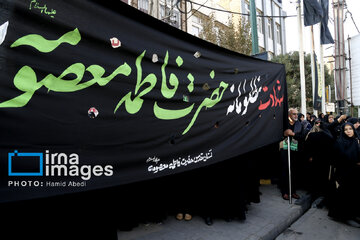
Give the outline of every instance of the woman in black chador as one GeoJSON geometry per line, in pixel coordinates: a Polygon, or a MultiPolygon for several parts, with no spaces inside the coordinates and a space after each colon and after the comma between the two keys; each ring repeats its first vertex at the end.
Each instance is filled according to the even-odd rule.
{"type": "Polygon", "coordinates": [[[329,210],[329,216],[335,219],[343,221],[352,226],[356,227],[360,227],[360,223],[359,219],[360,213],[359,209],[360,197],[360,156],[359,139],[354,127],[351,123],[346,123],[342,126],[342,130],[340,136],[337,140],[335,146],[336,155],[335,156],[335,174],[336,188],[329,210]]]}
{"type": "Polygon", "coordinates": [[[306,137],[305,144],[305,153],[306,157],[309,162],[309,167],[310,173],[308,176],[308,187],[312,195],[313,200],[322,197],[328,198],[329,183],[329,179],[330,161],[333,157],[333,150],[330,146],[334,145],[335,140],[329,131],[325,128],[325,123],[320,121],[320,119],[317,119],[313,127],[310,131],[306,137]]]}

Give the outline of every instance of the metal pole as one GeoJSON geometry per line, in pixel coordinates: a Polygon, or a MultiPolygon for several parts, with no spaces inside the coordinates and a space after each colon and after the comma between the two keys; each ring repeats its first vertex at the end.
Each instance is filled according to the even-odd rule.
{"type": "Polygon", "coordinates": [[[342,100],[341,91],[341,85],[340,80],[341,82],[341,77],[339,69],[340,67],[339,60],[339,38],[338,33],[339,29],[338,24],[339,20],[338,19],[338,4],[337,0],[333,0],[332,2],[333,6],[334,24],[334,34],[335,38],[334,59],[335,63],[334,74],[334,79],[335,95],[335,99],[337,103],[337,112],[339,113],[341,112],[340,105],[340,101],[342,100]]]}
{"type": "Polygon", "coordinates": [[[348,36],[348,53],[349,57],[348,55],[349,65],[349,71],[350,87],[350,99],[351,103],[350,101],[351,112],[351,116],[353,116],[354,113],[353,112],[354,108],[353,110],[353,102],[352,85],[352,70],[351,61],[351,57],[350,42],[351,38],[348,36]]]}
{"type": "Polygon", "coordinates": [[[345,49],[344,30],[344,23],[343,19],[344,9],[345,0],[339,0],[339,4],[341,1],[341,7],[337,8],[339,9],[339,16],[341,20],[339,23],[340,28],[339,29],[339,36],[340,42],[339,40],[340,48],[340,57],[341,77],[343,85],[342,84],[343,91],[343,95],[345,112],[347,112],[347,106],[346,101],[347,97],[347,93],[346,89],[347,85],[346,78],[346,62],[345,57],[346,59],[345,49]]]}
{"type": "Polygon", "coordinates": [[[255,0],[250,0],[250,13],[251,25],[252,43],[252,54],[254,55],[258,53],[259,51],[258,41],[257,28],[256,8],[255,0]]]}
{"type": "Polygon", "coordinates": [[[290,138],[289,136],[287,140],[288,144],[288,164],[289,180],[289,204],[292,204],[292,189],[291,174],[291,166],[290,151],[290,138]]]}
{"type": "Polygon", "coordinates": [[[312,83],[312,91],[313,109],[313,114],[317,116],[318,116],[318,113],[316,109],[315,108],[315,94],[317,94],[315,91],[315,63],[316,65],[315,58],[315,49],[314,36],[313,25],[310,26],[311,34],[311,65],[312,83]]]}
{"type": "Polygon", "coordinates": [[[301,0],[298,0],[297,5],[297,17],[298,21],[299,41],[299,56],[300,72],[300,76],[301,96],[301,113],[305,115],[306,115],[306,100],[305,81],[305,73],[304,60],[303,41],[303,29],[301,17],[301,0]]]}
{"type": "Polygon", "coordinates": [[[346,112],[346,83],[345,74],[346,68],[345,63],[344,38],[343,15],[343,10],[345,2],[344,0],[333,0],[334,19],[335,35],[335,75],[336,91],[337,99],[339,106],[339,112],[346,112]]]}
{"type": "Polygon", "coordinates": [[[320,60],[321,76],[320,80],[321,79],[322,97],[322,105],[321,110],[324,115],[326,111],[325,106],[325,74],[324,62],[323,45],[320,45],[320,60]]]}

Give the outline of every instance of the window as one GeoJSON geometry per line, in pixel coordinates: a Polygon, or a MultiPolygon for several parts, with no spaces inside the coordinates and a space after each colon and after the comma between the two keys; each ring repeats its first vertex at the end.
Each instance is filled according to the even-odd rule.
{"type": "Polygon", "coordinates": [[[274,4],[274,11],[275,11],[274,15],[279,16],[281,14],[280,11],[280,7],[276,4],[274,4]]]}
{"type": "Polygon", "coordinates": [[[220,45],[220,41],[219,34],[220,36],[220,31],[219,27],[215,26],[214,29],[216,36],[216,42],[219,46],[220,45]]]}
{"type": "MultiPolygon", "coordinates": [[[[165,18],[165,7],[165,6],[161,4],[160,7],[160,19],[163,21],[167,20],[165,18]]],[[[168,14],[169,8],[166,9],[167,10],[167,14],[168,14]]]]}
{"type": "Polygon", "coordinates": [[[274,57],[274,53],[269,51],[268,52],[268,60],[272,60],[274,57]]]}
{"type": "Polygon", "coordinates": [[[258,14],[257,19],[257,27],[258,33],[263,34],[264,30],[263,32],[263,17],[260,17],[263,15],[261,11],[259,10],[257,10],[257,16],[258,14]]]}
{"type": "Polygon", "coordinates": [[[170,9],[167,5],[166,9],[166,13],[165,10],[165,6],[161,4],[160,7],[160,19],[165,22],[175,27],[180,28],[180,14],[177,10],[173,9],[170,9]]]}
{"type": "Polygon", "coordinates": [[[196,16],[192,16],[192,22],[197,24],[201,24],[200,18],[196,16]]]}
{"type": "Polygon", "coordinates": [[[193,35],[197,37],[199,37],[200,32],[200,28],[196,26],[192,25],[192,33],[191,31],[192,35],[193,35]]]}
{"type": "Polygon", "coordinates": [[[177,28],[180,28],[180,23],[181,25],[180,18],[180,13],[177,11],[173,10],[170,18],[170,25],[171,25],[177,28]]]}
{"type": "Polygon", "coordinates": [[[139,10],[144,12],[147,13],[149,12],[149,0],[138,0],[138,8],[139,10]]]}
{"type": "Polygon", "coordinates": [[[281,44],[281,31],[280,24],[276,23],[276,31],[277,43],[280,44],[281,44]]]}
{"type": "Polygon", "coordinates": [[[273,39],[273,26],[272,19],[270,18],[268,18],[268,36],[272,41],[273,39]]]}
{"type": "Polygon", "coordinates": [[[249,2],[246,1],[245,4],[245,14],[249,14],[246,16],[246,20],[250,23],[250,7],[249,2]]]}

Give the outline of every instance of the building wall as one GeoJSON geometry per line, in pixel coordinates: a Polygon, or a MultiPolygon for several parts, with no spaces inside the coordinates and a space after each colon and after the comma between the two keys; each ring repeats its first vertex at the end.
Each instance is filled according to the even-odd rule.
{"type": "MultiPolygon", "coordinates": [[[[187,17],[187,32],[195,36],[199,37],[199,34],[202,30],[202,19],[209,17],[213,13],[215,17],[216,25],[226,26],[229,24],[229,20],[232,18],[232,14],[225,12],[217,11],[207,8],[198,8],[201,6],[193,4],[192,7],[193,10],[199,10],[197,11],[192,11],[187,17]]],[[[236,8],[236,4],[234,5],[228,0],[209,0],[206,4],[207,6],[218,9],[227,10],[232,7],[236,8]]],[[[205,2],[202,0],[194,0],[192,1],[200,4],[202,4],[205,2]]],[[[191,9],[191,4],[187,2],[187,10],[191,9]]],[[[232,11],[237,11],[233,9],[232,11]]]]}
{"type": "MultiPolygon", "coordinates": [[[[217,4],[223,8],[224,10],[228,10],[234,12],[241,12],[241,1],[237,0],[219,0],[217,4]]],[[[228,16],[228,17],[232,17],[233,23],[236,25],[239,23],[240,17],[242,15],[236,14],[234,14],[231,16],[231,14],[227,14],[228,16]]]]}
{"type": "MultiPolygon", "coordinates": [[[[232,17],[230,13],[219,11],[215,11],[211,9],[203,7],[198,6],[200,5],[193,4],[192,7],[193,10],[197,10],[200,14],[205,14],[203,15],[209,16],[211,13],[215,15],[215,20],[221,23],[226,25],[229,23],[229,19],[232,17]]],[[[233,5],[230,5],[229,0],[224,0],[228,2],[227,3],[226,5],[223,0],[208,0],[210,1],[206,2],[206,6],[207,6],[214,8],[219,9],[226,11],[230,11],[229,8],[233,5]]],[[[192,1],[201,4],[205,3],[204,2],[204,0],[192,0],[192,1]]],[[[192,21],[191,19],[194,14],[191,14],[191,16],[188,16],[188,23],[192,21]]],[[[187,2],[187,10],[191,9],[191,4],[187,2]]],[[[236,10],[231,10],[234,11],[236,10]]]]}
{"type": "MultiPolygon", "coordinates": [[[[186,21],[183,19],[186,19],[185,15],[178,10],[176,6],[176,0],[127,0],[129,5],[130,5],[142,11],[171,25],[184,31],[187,29],[186,25],[186,21]]],[[[185,8],[185,4],[181,3],[180,6],[181,8],[185,8]]],[[[120,0],[125,2],[126,0],[120,0]]]]}
{"type": "MultiPolygon", "coordinates": [[[[231,14],[227,12],[217,11],[199,6],[205,1],[201,0],[192,0],[200,5],[192,4],[188,2],[185,4],[183,0],[181,6],[183,11],[189,14],[181,13],[175,6],[176,0],[122,0],[135,7],[169,24],[198,37],[202,29],[201,22],[199,18],[200,15],[208,16],[213,13],[217,22],[220,24],[228,25],[229,19],[233,19],[234,24],[237,24],[241,15],[237,14],[231,14]],[[198,11],[191,11],[191,5],[193,10],[198,11]]],[[[266,17],[269,16],[286,16],[286,12],[282,11],[282,5],[281,0],[255,0],[257,12],[258,40],[259,48],[259,52],[268,52],[270,57],[272,56],[286,53],[285,22],[283,17],[266,17]]],[[[249,0],[207,0],[206,6],[227,11],[238,12],[245,14],[250,14],[249,0]]],[[[242,16],[248,21],[250,21],[250,16],[242,16]]]]}
{"type": "Polygon", "coordinates": [[[345,45],[345,52],[347,56],[347,57],[351,57],[351,81],[352,83],[350,85],[350,61],[346,61],[347,68],[346,75],[347,100],[350,102],[351,100],[350,86],[352,86],[352,96],[353,104],[356,106],[360,106],[360,49],[356,46],[360,46],[360,34],[358,34],[350,39],[350,52],[351,56],[349,56],[348,45],[348,40],[346,40],[345,45]]]}
{"type": "MultiPolygon", "coordinates": [[[[262,15],[265,17],[257,17],[258,34],[258,38],[259,46],[260,50],[269,52],[270,56],[282,54],[286,53],[285,28],[285,23],[284,18],[276,16],[286,16],[286,12],[283,11],[281,1],[273,0],[256,0],[255,2],[257,10],[257,15],[262,15]],[[261,30],[259,30],[259,26],[263,26],[261,30]],[[273,17],[266,17],[268,16],[275,16],[273,17]]],[[[249,0],[242,0],[242,7],[243,5],[242,13],[248,13],[249,0]]]]}

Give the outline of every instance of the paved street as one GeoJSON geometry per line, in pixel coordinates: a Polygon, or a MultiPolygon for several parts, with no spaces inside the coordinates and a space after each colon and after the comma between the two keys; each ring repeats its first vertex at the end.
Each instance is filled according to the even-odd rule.
{"type": "Polygon", "coordinates": [[[276,240],[337,240],[360,240],[360,229],[352,227],[342,223],[336,222],[328,218],[326,209],[311,208],[311,209],[292,225],[279,236],[276,240]]]}
{"type": "Polygon", "coordinates": [[[164,223],[160,225],[152,224],[146,226],[141,225],[129,232],[118,232],[118,240],[166,240],[170,239],[175,240],[228,240],[232,239],[241,240],[270,240],[274,239],[279,240],[360,240],[360,230],[332,220],[328,218],[326,209],[309,208],[311,204],[308,196],[301,192],[303,197],[300,202],[291,205],[286,201],[281,198],[279,191],[275,185],[263,185],[259,188],[262,193],[261,198],[261,202],[257,204],[252,203],[249,207],[246,220],[242,222],[238,221],[234,221],[229,223],[219,219],[215,219],[212,226],[205,225],[203,219],[198,216],[194,216],[193,220],[189,222],[183,221],[177,221],[173,216],[169,216],[164,223]]]}
{"type": "Polygon", "coordinates": [[[205,225],[203,219],[195,215],[191,222],[177,221],[173,216],[169,216],[165,222],[161,225],[152,224],[148,226],[142,225],[129,232],[118,232],[118,240],[159,240],[163,239],[182,240],[221,240],[226,239],[249,240],[258,240],[256,239],[268,240],[273,239],[286,229],[290,224],[300,217],[310,205],[310,201],[306,197],[301,205],[290,204],[286,201],[282,199],[279,191],[275,185],[262,185],[260,189],[262,193],[261,200],[259,204],[252,203],[249,207],[246,221],[242,222],[238,221],[234,221],[229,223],[219,219],[215,219],[212,226],[205,225]]]}

